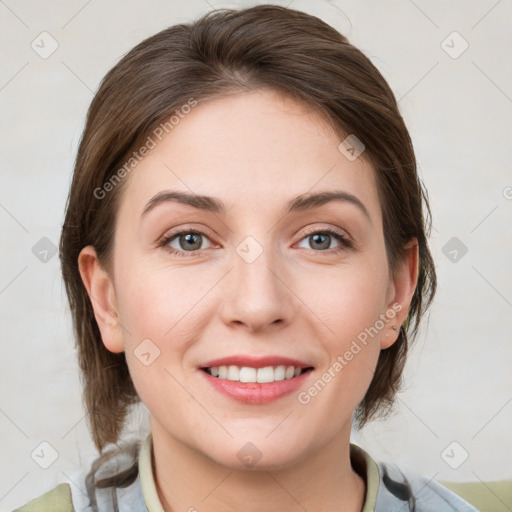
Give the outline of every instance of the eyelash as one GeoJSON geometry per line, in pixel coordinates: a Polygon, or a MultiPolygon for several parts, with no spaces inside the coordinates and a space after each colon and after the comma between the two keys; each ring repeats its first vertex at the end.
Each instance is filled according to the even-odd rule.
{"type": "MultiPolygon", "coordinates": [[[[318,250],[310,249],[314,252],[328,254],[328,255],[340,252],[343,250],[355,248],[352,242],[345,234],[332,228],[326,228],[324,229],[316,229],[306,232],[300,241],[301,241],[315,234],[326,234],[336,239],[341,244],[337,247],[325,250],[318,250]]],[[[191,229],[183,229],[164,237],[159,244],[159,246],[165,249],[170,254],[177,256],[190,257],[201,256],[201,251],[207,250],[180,251],[173,248],[168,245],[171,241],[183,234],[193,234],[208,237],[204,232],[191,229]]]]}

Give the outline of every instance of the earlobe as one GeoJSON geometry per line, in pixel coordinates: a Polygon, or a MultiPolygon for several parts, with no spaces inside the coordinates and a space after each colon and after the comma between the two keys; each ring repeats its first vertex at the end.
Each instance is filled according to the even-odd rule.
{"type": "Polygon", "coordinates": [[[101,333],[103,343],[108,350],[115,353],[119,353],[124,351],[124,344],[118,314],[114,286],[110,277],[106,270],[100,264],[96,251],[93,246],[88,246],[83,248],[79,255],[78,262],[79,269],[82,280],[86,289],[94,311],[95,318],[101,333]]]}
{"type": "Polygon", "coordinates": [[[398,338],[401,328],[407,316],[409,309],[417,284],[419,269],[419,250],[417,240],[413,238],[404,248],[405,253],[400,265],[390,279],[387,309],[393,317],[390,321],[383,336],[381,338],[381,349],[389,348],[398,338]]]}

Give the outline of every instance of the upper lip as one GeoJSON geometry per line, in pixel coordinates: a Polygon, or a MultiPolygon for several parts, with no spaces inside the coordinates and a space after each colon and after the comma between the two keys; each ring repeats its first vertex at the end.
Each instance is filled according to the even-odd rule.
{"type": "Polygon", "coordinates": [[[296,368],[308,368],[313,366],[299,360],[281,356],[271,356],[257,357],[245,355],[235,355],[207,361],[199,366],[202,368],[208,368],[234,365],[240,367],[262,368],[272,366],[278,366],[282,365],[287,366],[293,366],[296,368]]]}

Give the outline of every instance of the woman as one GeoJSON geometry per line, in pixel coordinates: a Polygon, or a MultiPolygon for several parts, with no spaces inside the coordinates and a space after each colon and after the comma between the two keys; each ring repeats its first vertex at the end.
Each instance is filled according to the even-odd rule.
{"type": "Polygon", "coordinates": [[[140,43],[107,74],[91,105],[78,154],[61,239],[61,262],[76,333],[87,409],[94,442],[102,454],[86,478],[87,498],[65,483],[22,510],[33,510],[48,502],[53,510],[229,511],[309,511],[476,510],[441,485],[386,464],[377,465],[362,449],[350,444],[352,423],[359,427],[390,408],[398,388],[409,345],[436,289],[435,271],[426,240],[429,209],[417,173],[412,145],[392,91],[376,68],[338,32],[313,16],[276,6],[260,6],[245,10],[212,12],[193,24],[173,26],[140,43]],[[130,407],[140,400],[148,408],[151,431],[142,444],[122,445],[121,433],[130,407]],[[121,450],[104,450],[112,443],[121,450]]]}

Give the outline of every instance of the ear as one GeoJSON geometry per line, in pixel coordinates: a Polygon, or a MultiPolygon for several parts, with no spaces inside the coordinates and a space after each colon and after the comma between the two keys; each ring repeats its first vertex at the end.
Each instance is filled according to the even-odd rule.
{"type": "Polygon", "coordinates": [[[124,344],[119,319],[115,294],[115,289],[112,281],[106,270],[101,266],[96,252],[93,246],[85,246],[79,254],[78,262],[80,274],[93,308],[96,320],[100,330],[103,343],[108,350],[115,353],[119,353],[124,351],[124,344]]]}
{"type": "Polygon", "coordinates": [[[413,238],[404,248],[405,253],[399,266],[390,278],[387,300],[387,311],[396,313],[387,325],[385,333],[381,338],[381,349],[389,348],[398,338],[401,327],[407,316],[412,298],[415,291],[418,278],[419,268],[419,250],[417,240],[413,238]]]}

